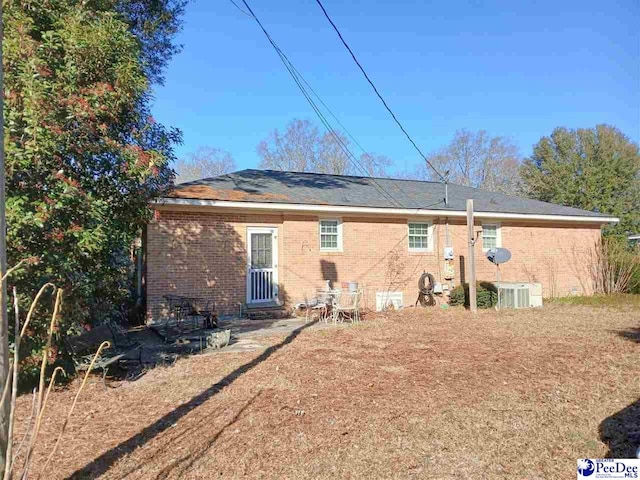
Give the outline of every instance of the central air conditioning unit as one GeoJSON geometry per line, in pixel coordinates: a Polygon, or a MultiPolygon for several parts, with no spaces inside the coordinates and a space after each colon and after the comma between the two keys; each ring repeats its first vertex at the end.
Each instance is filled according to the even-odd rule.
{"type": "Polygon", "coordinates": [[[542,306],[542,285],[538,283],[501,282],[499,285],[500,301],[500,308],[529,308],[542,306]]]}

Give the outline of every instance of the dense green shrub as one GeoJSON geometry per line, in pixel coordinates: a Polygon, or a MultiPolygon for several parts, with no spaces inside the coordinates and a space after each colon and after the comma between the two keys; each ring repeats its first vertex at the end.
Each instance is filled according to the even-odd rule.
{"type": "MultiPolygon", "coordinates": [[[[481,281],[482,282],[477,282],[477,307],[482,309],[491,308],[497,304],[497,288],[493,283],[481,281]]],[[[454,306],[459,305],[464,305],[465,307],[469,307],[469,287],[468,283],[456,286],[451,292],[450,299],[450,305],[454,306]]]]}
{"type": "MultiPolygon", "coordinates": [[[[179,48],[173,40],[182,23],[183,0],[108,0],[92,1],[58,0],[34,2],[16,1],[4,2],[4,131],[7,235],[7,264],[12,267],[22,260],[38,259],[9,277],[8,292],[16,286],[23,320],[31,301],[41,286],[50,281],[65,292],[54,343],[64,348],[61,336],[73,325],[91,325],[114,317],[129,304],[132,270],[130,255],[132,243],[153,215],[149,201],[167,193],[173,177],[174,146],[181,142],[180,132],[156,122],[151,115],[153,83],[161,80],[166,63],[179,48]]],[[[38,306],[21,345],[20,379],[38,378],[42,348],[45,343],[53,301],[48,291],[38,306]]],[[[52,364],[58,361],[58,350],[48,356],[52,364]]]]}

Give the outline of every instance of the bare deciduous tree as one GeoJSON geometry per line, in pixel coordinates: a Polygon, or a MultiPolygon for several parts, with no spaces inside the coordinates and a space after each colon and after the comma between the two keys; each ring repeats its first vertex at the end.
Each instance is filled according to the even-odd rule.
{"type": "Polygon", "coordinates": [[[352,163],[343,149],[343,146],[348,146],[348,141],[345,136],[336,131],[339,143],[333,135],[328,132],[321,136],[318,143],[317,154],[315,157],[315,165],[311,165],[313,171],[320,173],[325,173],[339,175],[346,175],[352,173],[351,167],[352,163]]]}
{"type": "Polygon", "coordinates": [[[360,163],[369,176],[376,177],[387,177],[386,169],[393,165],[392,159],[383,155],[365,153],[360,156],[360,163]]]}
{"type": "Polygon", "coordinates": [[[417,180],[422,181],[431,180],[431,176],[425,167],[421,165],[417,167],[412,170],[403,170],[395,172],[393,175],[394,178],[408,180],[417,180]]]}
{"type": "Polygon", "coordinates": [[[294,119],[287,126],[286,131],[282,134],[277,128],[271,132],[268,139],[261,141],[256,150],[261,158],[260,168],[288,171],[311,172],[338,174],[348,174],[350,170],[350,160],[339,143],[348,146],[349,142],[343,134],[337,133],[339,141],[330,133],[320,134],[317,127],[307,120],[294,119]]]}
{"type": "MultiPolygon", "coordinates": [[[[448,178],[452,183],[479,188],[486,190],[512,194],[518,192],[520,157],[518,149],[509,138],[501,137],[493,137],[483,130],[473,132],[466,130],[458,130],[449,144],[438,152],[430,154],[428,158],[435,168],[443,174],[448,172],[448,178]]],[[[425,166],[429,178],[437,180],[435,173],[425,166]]]]}
{"type": "Polygon", "coordinates": [[[386,176],[385,169],[392,164],[391,160],[385,156],[367,153],[363,153],[358,159],[350,158],[345,151],[350,145],[349,140],[340,132],[320,134],[317,127],[307,120],[295,119],[288,124],[286,129],[283,133],[276,129],[270,133],[268,138],[259,143],[257,152],[261,158],[260,168],[289,171],[326,173],[340,175],[386,176]]]}
{"type": "Polygon", "coordinates": [[[200,179],[218,176],[228,173],[236,169],[236,165],[230,153],[220,149],[212,147],[200,147],[196,152],[190,153],[186,159],[181,159],[175,162],[174,167],[176,174],[175,183],[182,183],[200,179]]]}
{"type": "Polygon", "coordinates": [[[305,172],[313,170],[313,166],[317,163],[316,159],[319,139],[318,130],[308,120],[295,120],[289,123],[283,135],[277,128],[271,132],[268,139],[261,141],[257,148],[257,152],[261,159],[260,168],[288,171],[298,171],[305,172]]]}

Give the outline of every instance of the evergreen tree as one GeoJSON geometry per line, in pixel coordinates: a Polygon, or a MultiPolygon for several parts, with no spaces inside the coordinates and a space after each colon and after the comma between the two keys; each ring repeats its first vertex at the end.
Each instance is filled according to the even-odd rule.
{"type": "Polygon", "coordinates": [[[521,171],[524,192],[533,198],[541,200],[608,214],[619,217],[621,223],[606,228],[606,233],[621,234],[640,231],[640,155],[638,146],[616,128],[605,125],[599,125],[592,129],[570,130],[566,128],[556,128],[549,137],[543,137],[534,147],[532,156],[524,162],[521,171]]]}
{"type": "MultiPolygon", "coordinates": [[[[5,134],[8,242],[8,264],[13,265],[23,258],[36,257],[40,260],[11,278],[23,297],[31,297],[42,284],[49,281],[64,289],[63,327],[74,321],[81,324],[107,317],[122,304],[129,292],[127,278],[129,265],[128,252],[132,241],[150,217],[149,201],[169,188],[173,174],[167,163],[174,159],[173,145],[180,140],[180,132],[156,123],[150,115],[150,89],[153,82],[162,82],[162,70],[177,49],[172,39],[179,26],[184,4],[170,0],[86,1],[59,0],[42,2],[10,0],[4,3],[5,134]]],[[[24,348],[37,355],[45,325],[36,323],[24,348]]],[[[23,370],[30,368],[31,360],[28,356],[23,363],[23,370]]]]}

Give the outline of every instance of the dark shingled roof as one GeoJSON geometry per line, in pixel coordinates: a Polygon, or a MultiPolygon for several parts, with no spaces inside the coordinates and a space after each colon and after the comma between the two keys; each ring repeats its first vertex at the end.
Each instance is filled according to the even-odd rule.
{"type": "Polygon", "coordinates": [[[564,215],[594,217],[609,217],[600,213],[456,185],[448,185],[449,205],[444,204],[444,184],[436,182],[334,175],[324,174],[248,169],[224,175],[176,185],[170,196],[175,198],[240,201],[363,207],[398,208],[417,208],[447,211],[466,211],[466,199],[474,199],[474,210],[481,212],[550,215],[564,215]]]}

